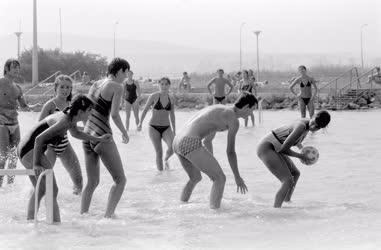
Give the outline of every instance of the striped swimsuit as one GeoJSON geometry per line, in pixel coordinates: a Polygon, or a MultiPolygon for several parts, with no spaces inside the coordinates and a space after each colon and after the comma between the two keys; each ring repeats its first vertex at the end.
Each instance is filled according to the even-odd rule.
{"type": "MultiPolygon", "coordinates": [[[[101,95],[101,88],[99,88],[91,94],[90,99],[92,99],[94,105],[93,109],[92,109],[85,127],[84,132],[85,132],[97,137],[101,136],[105,134],[112,134],[112,131],[110,125],[109,119],[111,111],[111,106],[112,102],[104,99],[101,95]]],[[[87,141],[83,141],[84,144],[87,148],[89,145],[92,150],[99,142],[87,141]]]]}
{"type": "MultiPolygon", "coordinates": [[[[59,143],[55,144],[48,144],[48,146],[52,148],[56,154],[58,156],[62,154],[66,149],[69,144],[69,142],[68,137],[66,132],[65,134],[62,138],[62,139],[59,143]]],[[[55,107],[55,112],[59,112],[61,111],[58,107],[56,103],[53,100],[53,104],[54,102],[56,109],[55,107]]]]}
{"type": "MultiPolygon", "coordinates": [[[[275,129],[265,136],[262,140],[262,141],[266,141],[270,143],[274,146],[275,151],[278,152],[280,151],[283,144],[286,140],[289,135],[293,132],[293,127],[291,126],[286,125],[275,129]]],[[[301,143],[305,138],[309,131],[309,123],[307,120],[305,123],[305,131],[296,141],[293,146],[295,146],[301,143]]]]}

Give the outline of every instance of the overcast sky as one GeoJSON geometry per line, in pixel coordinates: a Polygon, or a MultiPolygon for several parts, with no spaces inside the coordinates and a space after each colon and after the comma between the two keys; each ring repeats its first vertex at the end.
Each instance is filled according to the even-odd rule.
{"type": "MultiPolygon", "coordinates": [[[[251,31],[258,29],[264,31],[260,36],[261,50],[268,53],[352,53],[360,50],[360,28],[362,24],[369,24],[364,29],[364,47],[368,53],[381,54],[381,1],[376,0],[251,0],[109,0],[38,0],[38,32],[59,32],[59,7],[62,12],[63,34],[82,34],[87,36],[112,37],[114,24],[118,20],[117,31],[117,38],[140,40],[160,41],[199,48],[215,49],[225,51],[234,51],[239,49],[239,33],[241,22],[247,23],[243,28],[242,43],[243,48],[247,51],[255,49],[255,37],[251,31]]],[[[0,36],[8,36],[18,29],[20,19],[22,32],[32,32],[32,6],[33,0],[0,0],[0,36]]]]}

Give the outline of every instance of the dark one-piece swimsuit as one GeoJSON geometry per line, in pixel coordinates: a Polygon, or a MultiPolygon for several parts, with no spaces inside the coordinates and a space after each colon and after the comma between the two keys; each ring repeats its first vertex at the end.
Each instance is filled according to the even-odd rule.
{"type": "Polygon", "coordinates": [[[127,84],[127,82],[125,86],[126,90],[125,100],[131,104],[132,105],[137,99],[137,87],[134,82],[131,84],[127,84]]]}

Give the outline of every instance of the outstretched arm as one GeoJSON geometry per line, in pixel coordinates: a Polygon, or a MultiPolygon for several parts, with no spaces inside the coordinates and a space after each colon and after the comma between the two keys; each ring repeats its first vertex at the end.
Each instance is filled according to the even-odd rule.
{"type": "Polygon", "coordinates": [[[148,99],[143,110],[141,115],[140,120],[138,127],[139,130],[141,130],[144,119],[150,107],[152,106],[154,98],[154,94],[151,94],[148,99]]]}
{"type": "Polygon", "coordinates": [[[81,131],[75,126],[76,127],[71,127],[69,130],[71,135],[76,138],[80,140],[89,141],[97,141],[102,142],[112,138],[111,134],[106,134],[102,136],[98,137],[99,136],[93,136],[82,131],[81,131]]]}
{"type": "Polygon", "coordinates": [[[227,146],[227,154],[228,160],[234,176],[237,186],[237,192],[239,191],[244,194],[248,190],[244,182],[244,181],[241,177],[238,169],[237,156],[235,150],[235,143],[236,135],[238,131],[239,127],[239,122],[235,117],[235,115],[229,115],[228,119],[229,121],[228,125],[229,127],[228,131],[227,146]]]}
{"type": "Polygon", "coordinates": [[[305,159],[305,156],[292,150],[291,149],[291,148],[295,143],[298,138],[305,132],[305,128],[306,129],[304,124],[300,122],[296,125],[295,126],[293,132],[290,134],[282,145],[278,153],[282,153],[288,155],[292,157],[300,158],[301,159],[305,159]]]}
{"type": "Polygon", "coordinates": [[[66,119],[62,119],[48,128],[39,135],[36,137],[34,145],[33,158],[33,168],[38,169],[37,173],[43,171],[41,170],[52,166],[46,166],[44,159],[45,153],[45,148],[49,141],[50,140],[56,136],[64,131],[66,132],[68,128],[66,119]]]}
{"type": "Polygon", "coordinates": [[[37,103],[33,105],[29,105],[27,104],[23,95],[23,94],[22,90],[20,86],[16,84],[17,87],[19,91],[19,94],[17,99],[19,104],[21,108],[26,110],[29,111],[37,107],[39,107],[42,105],[39,103],[37,103]]]}

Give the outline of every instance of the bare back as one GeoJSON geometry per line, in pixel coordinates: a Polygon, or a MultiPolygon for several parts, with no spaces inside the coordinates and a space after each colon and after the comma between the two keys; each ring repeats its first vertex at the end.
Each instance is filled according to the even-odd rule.
{"type": "Polygon", "coordinates": [[[232,107],[227,107],[224,105],[215,105],[206,108],[200,111],[197,115],[193,117],[183,129],[181,133],[184,137],[184,135],[202,138],[204,138],[210,134],[215,132],[229,130],[229,125],[232,121],[232,119],[237,122],[239,122],[235,115],[235,113],[232,107]]]}

